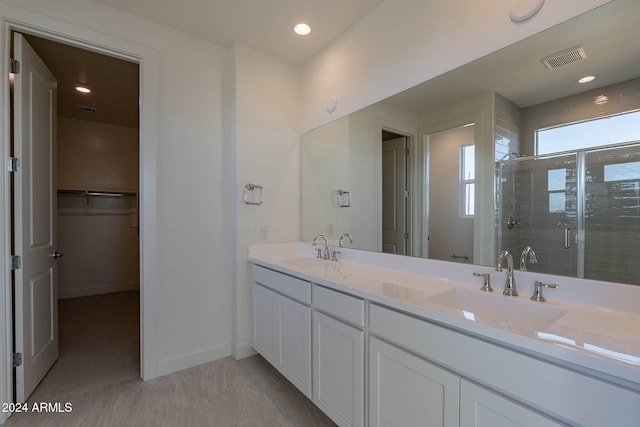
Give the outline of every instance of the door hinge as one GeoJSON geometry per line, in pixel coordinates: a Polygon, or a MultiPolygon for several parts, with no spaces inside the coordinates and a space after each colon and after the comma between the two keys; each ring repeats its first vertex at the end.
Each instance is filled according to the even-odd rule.
{"type": "Polygon", "coordinates": [[[20,72],[20,63],[19,61],[14,59],[10,59],[10,73],[17,74],[21,73],[20,72]]]}
{"type": "Polygon", "coordinates": [[[11,257],[11,268],[12,270],[16,270],[21,268],[21,257],[19,256],[14,255],[12,256],[11,257]]]}
{"type": "Polygon", "coordinates": [[[405,148],[405,155],[408,156],[409,156],[409,148],[405,148]]]}
{"type": "Polygon", "coordinates": [[[409,233],[407,232],[405,232],[404,237],[405,240],[408,240],[409,238],[409,233]]]}
{"type": "Polygon", "coordinates": [[[406,198],[410,197],[409,196],[409,191],[404,191],[403,193],[403,197],[406,198]]]}
{"type": "Polygon", "coordinates": [[[22,353],[13,353],[12,362],[13,367],[17,367],[22,365],[23,361],[22,353]]]}
{"type": "Polygon", "coordinates": [[[15,157],[10,157],[8,161],[8,171],[11,172],[17,172],[20,170],[21,164],[20,159],[15,157]]]}

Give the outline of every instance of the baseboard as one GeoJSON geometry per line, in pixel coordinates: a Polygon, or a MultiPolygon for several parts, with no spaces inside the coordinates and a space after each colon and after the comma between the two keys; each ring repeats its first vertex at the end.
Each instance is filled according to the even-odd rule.
{"type": "Polygon", "coordinates": [[[138,290],[140,286],[139,282],[130,282],[126,283],[123,283],[107,285],[95,287],[77,288],[73,289],[59,290],[58,295],[58,299],[62,299],[79,297],[126,291],[133,290],[138,290]]]}
{"type": "Polygon", "coordinates": [[[225,344],[220,346],[215,347],[169,359],[159,361],[157,365],[157,377],[169,374],[189,368],[205,363],[217,360],[231,355],[231,344],[225,344]]]}
{"type": "Polygon", "coordinates": [[[258,354],[253,348],[250,343],[247,343],[247,344],[236,346],[235,351],[232,352],[232,356],[235,360],[239,360],[258,354]]]}

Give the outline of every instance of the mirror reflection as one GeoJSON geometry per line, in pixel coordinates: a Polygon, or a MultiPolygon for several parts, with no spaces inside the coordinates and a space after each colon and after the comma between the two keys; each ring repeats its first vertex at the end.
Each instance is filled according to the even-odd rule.
{"type": "Polygon", "coordinates": [[[640,3],[632,0],[618,0],[308,133],[302,136],[301,165],[301,239],[309,242],[318,234],[326,234],[334,245],[345,232],[353,236],[353,243],[345,241],[347,247],[457,262],[493,265],[499,252],[507,249],[527,270],[636,284],[640,284],[640,152],[640,49],[640,3]],[[584,76],[595,76],[591,82],[578,83],[584,76]]]}

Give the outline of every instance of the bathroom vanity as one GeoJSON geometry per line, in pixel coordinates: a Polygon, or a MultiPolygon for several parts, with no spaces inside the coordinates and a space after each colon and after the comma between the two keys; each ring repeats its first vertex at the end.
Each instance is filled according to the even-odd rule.
{"type": "Polygon", "coordinates": [[[517,271],[515,275],[519,297],[502,296],[505,274],[489,268],[340,248],[341,259],[334,261],[316,258],[313,246],[303,243],[251,245],[248,258],[252,264],[252,346],[339,426],[439,425],[448,426],[545,426],[568,425],[601,426],[637,426],[640,418],[640,288],[567,278],[517,271]],[[535,281],[560,284],[559,289],[544,289],[548,302],[532,302],[533,285],[535,281]],[[491,274],[494,292],[481,292],[482,279],[472,273],[491,274]]]}

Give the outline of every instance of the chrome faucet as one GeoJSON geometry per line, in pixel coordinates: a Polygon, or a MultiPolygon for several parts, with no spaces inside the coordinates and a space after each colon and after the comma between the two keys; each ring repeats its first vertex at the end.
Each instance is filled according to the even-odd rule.
{"type": "Polygon", "coordinates": [[[530,246],[526,246],[523,250],[520,257],[520,270],[523,271],[527,271],[527,255],[529,259],[529,263],[533,264],[537,263],[537,260],[535,252],[530,246]]]}
{"type": "Polygon", "coordinates": [[[501,252],[500,253],[497,258],[497,262],[496,271],[502,272],[502,264],[505,258],[509,255],[510,255],[508,251],[505,250],[501,252]]]}
{"type": "Polygon", "coordinates": [[[319,239],[323,239],[325,247],[324,248],[324,254],[325,255],[321,256],[321,251],[319,248],[317,257],[320,258],[326,259],[330,259],[328,243],[327,239],[324,235],[320,234],[313,239],[312,245],[315,247],[316,245],[316,241],[319,239]]]}
{"type": "Polygon", "coordinates": [[[502,264],[505,257],[507,261],[507,275],[504,288],[503,295],[510,296],[518,296],[518,291],[517,293],[513,267],[513,257],[508,251],[504,250],[498,255],[496,271],[502,272],[502,264]]]}
{"type": "Polygon", "coordinates": [[[350,244],[351,243],[353,243],[353,239],[351,235],[348,233],[344,233],[346,234],[341,235],[339,239],[339,247],[343,247],[343,239],[348,236],[350,244]]]}

